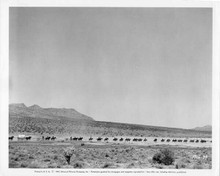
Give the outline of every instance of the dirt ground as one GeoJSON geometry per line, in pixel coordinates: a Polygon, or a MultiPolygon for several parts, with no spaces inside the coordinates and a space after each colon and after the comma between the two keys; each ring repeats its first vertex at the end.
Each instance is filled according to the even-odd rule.
{"type": "Polygon", "coordinates": [[[202,146],[198,147],[194,146],[155,144],[149,145],[144,145],[143,142],[138,144],[134,143],[127,144],[124,142],[119,143],[109,142],[66,141],[64,140],[60,141],[9,141],[9,168],[83,168],[87,169],[94,168],[102,168],[106,169],[111,168],[122,168],[157,169],[212,169],[212,150],[210,146],[202,146]],[[174,162],[170,165],[166,165],[155,163],[152,159],[154,155],[164,148],[169,148],[174,154],[174,162]],[[64,154],[66,149],[70,149],[74,151],[69,164],[68,164],[64,154]]]}

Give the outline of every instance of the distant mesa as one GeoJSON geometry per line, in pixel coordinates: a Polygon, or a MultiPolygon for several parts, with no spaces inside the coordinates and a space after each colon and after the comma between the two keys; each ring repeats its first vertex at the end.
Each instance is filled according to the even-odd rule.
{"type": "Polygon", "coordinates": [[[212,126],[210,125],[205,125],[207,126],[193,128],[193,130],[202,131],[212,131],[212,126]]]}
{"type": "Polygon", "coordinates": [[[20,104],[10,104],[9,107],[9,113],[10,117],[30,117],[41,118],[50,119],[61,120],[65,118],[67,118],[77,120],[91,120],[93,121],[94,119],[90,117],[80,113],[73,109],[61,108],[43,108],[36,104],[28,107],[23,103],[18,103],[20,104]]]}

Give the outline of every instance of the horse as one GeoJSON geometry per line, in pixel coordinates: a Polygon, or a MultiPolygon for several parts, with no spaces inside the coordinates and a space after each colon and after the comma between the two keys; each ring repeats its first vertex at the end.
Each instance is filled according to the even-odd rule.
{"type": "Polygon", "coordinates": [[[48,136],[44,139],[46,140],[50,140],[51,137],[48,136]]]}
{"type": "Polygon", "coordinates": [[[52,135],[51,140],[55,140],[56,138],[57,137],[53,136],[52,135]]]}
{"type": "Polygon", "coordinates": [[[113,141],[117,141],[118,139],[117,138],[113,138],[113,141]]]}
{"type": "Polygon", "coordinates": [[[126,138],[125,141],[130,141],[131,139],[130,138],[126,138]]]}
{"type": "Polygon", "coordinates": [[[31,140],[31,136],[27,136],[29,137],[25,137],[26,140],[31,140]]]}
{"type": "Polygon", "coordinates": [[[98,136],[97,141],[101,141],[102,139],[103,138],[99,137],[98,136]]]}
{"type": "Polygon", "coordinates": [[[201,139],[203,140],[199,141],[202,143],[206,143],[206,140],[201,139]]]}
{"type": "Polygon", "coordinates": [[[138,139],[136,138],[134,138],[133,141],[138,141],[138,139]]]}
{"type": "Polygon", "coordinates": [[[83,137],[79,137],[78,140],[81,141],[82,141],[83,137]]]}
{"type": "Polygon", "coordinates": [[[9,140],[13,140],[14,136],[10,136],[9,139],[9,140]]]}

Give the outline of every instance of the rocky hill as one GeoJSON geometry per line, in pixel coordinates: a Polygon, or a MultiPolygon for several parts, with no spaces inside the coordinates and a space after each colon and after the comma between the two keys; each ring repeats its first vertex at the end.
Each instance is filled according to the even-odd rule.
{"type": "Polygon", "coordinates": [[[202,127],[197,127],[192,130],[203,131],[212,131],[212,126],[211,125],[207,125],[202,127]]]}
{"type": "Polygon", "coordinates": [[[91,120],[93,121],[94,119],[85,115],[82,114],[73,109],[59,108],[43,108],[37,105],[33,105],[28,107],[24,104],[23,103],[19,104],[10,104],[9,107],[9,113],[10,117],[24,117],[41,118],[58,120],[62,120],[63,118],[67,118],[77,120],[91,120]]]}

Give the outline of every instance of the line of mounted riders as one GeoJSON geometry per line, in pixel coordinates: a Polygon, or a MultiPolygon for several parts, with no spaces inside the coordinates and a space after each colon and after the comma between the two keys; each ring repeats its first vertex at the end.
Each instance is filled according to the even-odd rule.
{"type": "MultiPolygon", "coordinates": [[[[193,139],[189,140],[185,139],[184,140],[180,139],[162,139],[160,140],[156,138],[152,141],[157,142],[184,142],[197,143],[201,142],[202,143],[206,143],[207,141],[203,139],[200,140],[196,139],[197,140],[193,139]]],[[[131,138],[118,138],[114,137],[113,140],[114,141],[121,141],[119,142],[125,141],[129,142],[130,141],[139,142],[143,142],[141,141],[147,142],[147,139],[137,138],[129,139],[131,138]]],[[[97,140],[98,141],[104,141],[108,142],[109,140],[110,139],[108,137],[104,137],[106,138],[99,137],[95,139],[91,137],[90,136],[89,141],[97,140]]],[[[17,139],[20,140],[31,140],[31,136],[18,136],[17,139]]],[[[57,138],[54,136],[45,136],[47,137],[42,136],[42,140],[54,140],[57,138]]],[[[82,141],[83,139],[83,137],[70,137],[69,140],[72,141],[82,141]]],[[[9,140],[13,140],[14,136],[10,136],[9,139],[9,140]]],[[[210,142],[212,142],[211,140],[210,142]]]]}
{"type": "MultiPolygon", "coordinates": [[[[17,140],[31,140],[32,137],[31,136],[19,135],[17,138],[17,140]]],[[[51,136],[45,136],[47,137],[42,136],[42,140],[54,140],[57,138],[55,136],[49,137],[51,136]]],[[[12,141],[15,137],[14,136],[10,136],[9,139],[10,140],[12,141]]]]}
{"type": "MultiPolygon", "coordinates": [[[[179,140],[175,139],[172,140],[170,139],[165,140],[167,139],[161,139],[161,142],[172,142],[170,141],[175,142],[188,142],[195,143],[193,142],[197,143],[201,142],[202,143],[206,143],[207,141],[202,139],[202,140],[199,141],[198,139],[196,140],[190,140],[184,139],[186,140],[178,139],[179,140]]],[[[160,140],[154,139],[154,142],[156,142],[160,140]]]]}
{"type": "Polygon", "coordinates": [[[57,138],[54,136],[51,137],[49,136],[46,137],[42,136],[42,140],[55,140],[57,138]]]}
{"type": "MultiPolygon", "coordinates": [[[[162,139],[160,140],[156,138],[152,141],[156,142],[160,142],[158,141],[165,142],[188,142],[195,143],[193,142],[198,143],[198,142],[205,143],[208,141],[202,139],[200,140],[196,139],[198,140],[190,140],[184,139],[186,140],[178,139],[179,140],[175,139],[162,139]]],[[[143,142],[141,141],[147,142],[147,141],[146,137],[145,139],[139,138],[133,138],[133,140],[129,138],[113,138],[113,141],[121,141],[119,142],[125,141],[130,142],[128,141],[143,142]]],[[[78,141],[76,140],[80,141],[84,138],[82,137],[70,137],[70,140],[78,141]]],[[[103,138],[99,137],[95,139],[97,140],[98,141],[106,141],[106,142],[110,139],[106,137],[107,138],[103,138]]],[[[93,139],[95,140],[94,138],[91,137],[90,136],[89,141],[93,141],[93,139]]],[[[211,140],[210,142],[212,142],[211,140]]]]}
{"type": "MultiPolygon", "coordinates": [[[[30,136],[18,136],[17,139],[20,140],[31,140],[32,137],[30,136]]],[[[9,140],[13,140],[14,138],[14,136],[10,136],[9,139],[9,140]]]]}
{"type": "MultiPolygon", "coordinates": [[[[117,137],[113,138],[113,141],[128,141],[128,142],[133,140],[129,138],[115,138],[117,137]]],[[[95,140],[99,141],[104,140],[102,141],[107,141],[110,139],[106,137],[107,138],[103,138],[99,137],[95,140]]],[[[143,141],[147,141],[146,137],[145,139],[138,138],[134,138],[133,141],[139,141],[139,142],[143,141]]],[[[92,141],[94,139],[91,137],[90,136],[89,141],[92,141]]]]}

